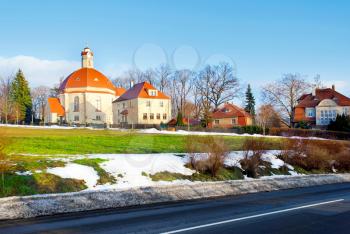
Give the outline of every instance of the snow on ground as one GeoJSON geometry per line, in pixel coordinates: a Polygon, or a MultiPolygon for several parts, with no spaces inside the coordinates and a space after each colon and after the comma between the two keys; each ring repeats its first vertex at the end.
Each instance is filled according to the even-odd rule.
{"type": "MultiPolygon", "coordinates": [[[[47,172],[54,174],[63,178],[70,178],[84,180],[89,189],[116,189],[149,186],[163,184],[182,184],[195,183],[188,180],[175,180],[170,182],[164,181],[154,181],[148,176],[159,172],[163,172],[167,171],[173,173],[179,173],[185,175],[190,175],[196,172],[184,166],[190,160],[186,154],[179,155],[171,153],[162,153],[160,154],[93,154],[85,156],[81,156],[71,157],[70,160],[73,160],[78,157],[99,158],[108,160],[100,164],[101,168],[115,177],[118,181],[114,184],[96,185],[99,177],[96,171],[91,167],[68,162],[65,167],[59,167],[47,169],[47,172]]],[[[262,157],[263,160],[271,163],[272,168],[279,168],[284,165],[285,165],[289,168],[292,175],[297,175],[291,166],[286,164],[275,156],[279,152],[271,150],[266,152],[262,157]]],[[[235,166],[241,168],[240,161],[244,156],[243,151],[232,151],[225,160],[225,165],[230,166],[235,166]]],[[[197,155],[201,158],[201,153],[197,155]]]]}
{"type": "MultiPolygon", "coordinates": [[[[208,135],[223,136],[244,136],[257,137],[280,138],[302,139],[317,140],[326,140],[325,138],[311,137],[304,137],[294,136],[290,137],[276,136],[256,134],[246,134],[248,133],[242,134],[232,133],[212,132],[190,131],[180,130],[176,131],[158,130],[154,128],[149,128],[151,129],[144,129],[135,131],[139,133],[151,134],[155,134],[186,135],[199,135],[204,136],[208,135]]],[[[82,129],[99,130],[103,130],[103,128],[81,127],[73,127],[53,125],[49,126],[44,126],[26,125],[4,124],[0,124],[0,126],[9,127],[31,128],[46,129],[82,129]]],[[[113,128],[109,128],[109,130],[122,131],[120,132],[132,131],[128,129],[113,128]]]]}
{"type": "Polygon", "coordinates": [[[0,127],[10,127],[27,128],[31,128],[48,129],[73,129],[77,127],[58,126],[58,125],[45,126],[29,125],[24,125],[8,124],[0,124],[0,127]]]}
{"type": "Polygon", "coordinates": [[[162,134],[181,135],[198,135],[203,136],[207,135],[226,136],[241,136],[258,137],[277,138],[283,138],[300,139],[319,140],[325,140],[324,138],[312,137],[302,137],[294,136],[290,137],[276,136],[267,135],[255,134],[246,134],[248,133],[242,134],[232,133],[212,132],[190,131],[179,130],[177,131],[158,130],[154,128],[149,128],[151,129],[146,129],[138,130],[137,132],[141,133],[150,134],[162,134]]]}
{"type": "Polygon", "coordinates": [[[131,187],[148,186],[156,184],[173,183],[186,183],[190,182],[181,180],[170,182],[154,182],[148,175],[166,171],[174,173],[180,173],[186,175],[190,175],[195,172],[184,166],[187,161],[186,158],[180,157],[173,154],[106,154],[88,155],[88,157],[106,159],[109,160],[100,164],[103,169],[117,178],[117,185],[97,186],[97,188],[103,188],[107,187],[122,188],[131,187]]]}
{"type": "Polygon", "coordinates": [[[68,178],[75,179],[84,180],[86,185],[88,188],[92,188],[96,185],[99,178],[99,177],[96,171],[91,167],[73,163],[68,163],[63,167],[59,167],[51,168],[47,169],[47,173],[50,173],[58,176],[62,178],[68,178]]]}

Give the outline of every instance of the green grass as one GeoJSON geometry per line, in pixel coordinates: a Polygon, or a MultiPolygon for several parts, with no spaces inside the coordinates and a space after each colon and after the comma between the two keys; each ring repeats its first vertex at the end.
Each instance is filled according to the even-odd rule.
{"type": "Polygon", "coordinates": [[[92,167],[96,171],[99,176],[99,181],[98,179],[97,184],[115,183],[116,181],[116,179],[111,175],[101,168],[99,164],[109,160],[107,160],[98,158],[86,158],[82,159],[78,159],[73,161],[73,163],[75,163],[92,167]]]}
{"type": "MultiPolygon", "coordinates": [[[[58,129],[37,129],[0,127],[0,131],[9,139],[10,143],[6,150],[7,153],[14,154],[36,154],[43,155],[66,154],[83,154],[106,153],[169,153],[173,152],[180,153],[185,153],[186,136],[176,135],[140,134],[132,131],[128,132],[122,132],[111,130],[99,130],[77,129],[64,130],[58,129]]],[[[223,138],[231,150],[240,150],[246,137],[240,136],[225,136],[223,138]]],[[[266,138],[268,142],[267,149],[279,149],[281,146],[281,138],[266,138]]]]}
{"type": "Polygon", "coordinates": [[[24,156],[12,155],[7,157],[7,159],[12,165],[11,170],[16,171],[24,172],[25,171],[30,171],[34,172],[38,170],[44,170],[48,168],[55,167],[63,167],[65,164],[65,162],[55,159],[49,159],[52,157],[42,156],[24,156]]]}
{"type": "Polygon", "coordinates": [[[53,193],[73,192],[80,191],[87,188],[82,180],[70,179],[65,179],[51,174],[45,173],[41,173],[25,176],[7,173],[4,177],[5,179],[4,188],[0,184],[0,197],[17,196],[32,195],[36,194],[53,193]]]}
{"type": "MultiPolygon", "coordinates": [[[[191,175],[185,175],[178,173],[174,173],[166,171],[162,172],[159,172],[148,176],[154,181],[168,181],[179,180],[202,181],[216,181],[235,180],[242,179],[244,178],[242,172],[239,168],[235,167],[230,167],[232,168],[221,168],[218,173],[216,177],[212,177],[210,174],[206,173],[198,173],[198,172],[191,175]]],[[[147,176],[147,175],[146,173],[145,176],[147,176]]]]}

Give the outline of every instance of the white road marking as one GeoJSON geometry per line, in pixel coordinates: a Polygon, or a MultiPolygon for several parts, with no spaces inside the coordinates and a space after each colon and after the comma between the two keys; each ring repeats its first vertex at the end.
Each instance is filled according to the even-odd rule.
{"type": "Polygon", "coordinates": [[[301,206],[297,207],[280,210],[276,211],[259,214],[255,215],[238,218],[217,222],[201,225],[171,231],[162,233],[167,234],[183,232],[202,228],[214,226],[222,224],[230,223],[234,222],[239,221],[256,218],[275,214],[283,213],[291,211],[303,209],[322,205],[339,202],[344,201],[344,199],[336,199],[338,200],[334,200],[306,205],[301,206]]]}

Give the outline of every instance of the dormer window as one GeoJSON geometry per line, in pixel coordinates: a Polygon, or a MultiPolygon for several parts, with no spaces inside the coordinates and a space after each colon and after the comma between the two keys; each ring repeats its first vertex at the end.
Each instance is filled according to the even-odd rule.
{"type": "Polygon", "coordinates": [[[151,89],[149,89],[148,92],[149,96],[157,96],[157,90],[151,89]]]}

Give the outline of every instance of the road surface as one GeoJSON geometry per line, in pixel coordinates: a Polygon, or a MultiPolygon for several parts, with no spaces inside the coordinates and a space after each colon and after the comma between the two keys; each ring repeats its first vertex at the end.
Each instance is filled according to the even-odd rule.
{"type": "Polygon", "coordinates": [[[165,204],[130,208],[95,211],[36,218],[24,220],[0,221],[0,233],[106,233],[230,233],[291,233],[295,234],[310,233],[350,233],[350,183],[338,184],[261,193],[213,199],[165,204]]]}

